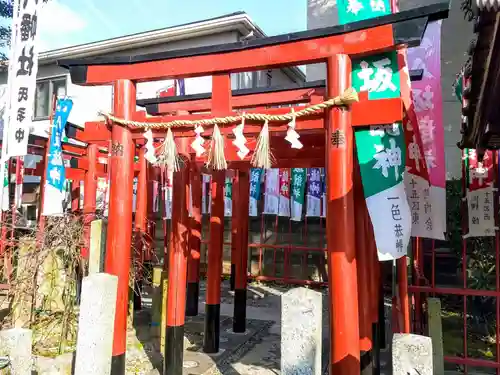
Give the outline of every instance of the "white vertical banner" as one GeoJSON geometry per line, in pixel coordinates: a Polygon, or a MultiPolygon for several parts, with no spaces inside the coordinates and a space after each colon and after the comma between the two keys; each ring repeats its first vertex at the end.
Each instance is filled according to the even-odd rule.
{"type": "Polygon", "coordinates": [[[136,177],[134,177],[133,182],[133,200],[132,204],[133,204],[132,208],[134,213],[136,212],[137,196],[138,184],[138,178],[136,177]]]}
{"type": "Polygon", "coordinates": [[[173,170],[169,169],[168,168],[165,172],[165,180],[166,184],[164,193],[165,211],[165,218],[167,219],[171,219],[172,217],[172,208],[173,186],[173,170]]]}
{"type": "Polygon", "coordinates": [[[211,175],[206,174],[202,174],[202,214],[209,214],[211,211],[211,188],[210,190],[211,175]]]}
{"type": "Polygon", "coordinates": [[[321,197],[322,203],[321,217],[326,218],[327,197],[326,194],[326,177],[325,168],[321,168],[321,175],[322,195],[321,197]]]}
{"type": "Polygon", "coordinates": [[[233,177],[234,173],[230,170],[226,170],[225,182],[224,189],[224,216],[227,217],[232,217],[232,201],[233,181],[233,177]]]}
{"type": "Polygon", "coordinates": [[[264,214],[278,215],[279,211],[279,169],[273,168],[266,170],[265,179],[264,207],[264,214]]]}
{"type": "Polygon", "coordinates": [[[468,191],[467,194],[468,216],[468,233],[463,237],[466,238],[475,237],[494,236],[498,228],[495,227],[494,208],[494,200],[495,194],[493,186],[487,186],[477,190],[468,191]]]}
{"type": "Polygon", "coordinates": [[[9,194],[9,163],[7,160],[2,167],[3,167],[4,171],[3,186],[2,191],[3,189],[2,200],[2,211],[7,211],[10,209],[9,194]]]}
{"type": "Polygon", "coordinates": [[[18,26],[18,30],[15,34],[14,42],[12,46],[11,63],[9,73],[9,83],[12,90],[10,96],[11,101],[10,105],[8,129],[8,139],[7,150],[8,156],[23,156],[27,154],[28,138],[32,124],[33,110],[35,98],[36,85],[36,81],[38,66],[37,26],[40,22],[39,17],[43,1],[39,0],[22,0],[19,5],[19,12],[14,12],[15,22],[18,26]]]}
{"type": "Polygon", "coordinates": [[[159,212],[159,192],[158,190],[159,186],[158,181],[152,181],[152,192],[153,206],[152,204],[153,212],[155,213],[159,212]]]}

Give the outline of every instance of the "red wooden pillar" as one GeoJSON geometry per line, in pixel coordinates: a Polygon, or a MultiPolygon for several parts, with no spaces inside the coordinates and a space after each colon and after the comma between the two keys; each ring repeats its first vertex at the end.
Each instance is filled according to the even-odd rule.
{"type": "Polygon", "coordinates": [[[199,279],[201,248],[202,215],[201,211],[202,193],[202,187],[201,174],[194,160],[191,164],[191,173],[190,178],[191,182],[192,210],[190,221],[189,254],[188,262],[187,289],[187,295],[186,316],[194,316],[198,315],[199,287],[199,279]]]}
{"type": "Polygon", "coordinates": [[[400,329],[402,333],[410,333],[410,315],[408,293],[408,277],[407,256],[404,256],[396,260],[396,265],[398,277],[398,288],[399,296],[400,312],[402,320],[402,325],[400,329]]]}
{"type": "Polygon", "coordinates": [[[140,310],[141,306],[141,296],[140,292],[142,284],[142,280],[143,274],[142,269],[145,256],[144,235],[146,231],[147,221],[147,212],[148,204],[147,200],[148,196],[147,175],[147,163],[145,157],[145,147],[140,147],[138,157],[139,172],[137,178],[137,191],[135,217],[135,231],[134,235],[135,241],[135,251],[133,255],[135,258],[135,262],[139,262],[139,267],[136,271],[134,283],[134,292],[133,294],[134,310],[140,310]]]}
{"type": "Polygon", "coordinates": [[[173,187],[172,234],[172,243],[169,255],[167,305],[167,324],[165,338],[164,369],[163,375],[182,375],[183,371],[184,329],[186,301],[186,287],[187,261],[189,234],[189,163],[187,159],[179,172],[174,172],[173,187]]]}
{"type": "Polygon", "coordinates": [[[360,348],[361,352],[369,352],[372,347],[372,319],[370,307],[371,299],[370,291],[366,282],[370,274],[370,264],[368,243],[369,239],[365,224],[366,216],[366,206],[358,161],[355,159],[354,184],[354,209],[356,257],[358,288],[358,297],[360,344],[360,348]]]}
{"type": "Polygon", "coordinates": [[[44,237],[45,222],[46,218],[43,214],[42,216],[45,194],[45,186],[47,177],[47,173],[46,169],[48,161],[49,151],[49,146],[50,134],[48,140],[44,144],[44,156],[41,162],[42,166],[42,173],[40,183],[40,192],[39,197],[37,217],[38,221],[38,225],[36,239],[37,247],[40,247],[43,241],[44,237]]]}
{"type": "MultiPolygon", "coordinates": [[[[125,361],[129,284],[129,276],[131,257],[132,215],[134,147],[131,130],[119,124],[112,124],[112,148],[109,160],[110,166],[110,196],[107,241],[107,249],[105,263],[106,272],[118,276],[118,286],[114,332],[111,375],[125,375],[125,361]]],[[[113,111],[115,116],[126,119],[131,119],[136,107],[136,84],[129,80],[117,80],[114,85],[114,104],[113,111]]]]}
{"type": "Polygon", "coordinates": [[[209,353],[217,353],[219,349],[220,317],[220,305],[223,245],[224,217],[224,195],[225,171],[212,171],[211,192],[212,201],[210,223],[210,240],[208,253],[207,276],[207,290],[205,318],[204,352],[209,353]]]}
{"type": "Polygon", "coordinates": [[[80,182],[78,181],[72,181],[71,188],[71,212],[74,213],[78,212],[80,209],[80,182]]]}
{"type": "MultiPolygon", "coordinates": [[[[237,246],[235,250],[236,259],[235,266],[235,288],[234,303],[233,326],[233,331],[237,333],[244,333],[246,330],[246,304],[247,296],[248,242],[248,223],[249,201],[249,191],[250,187],[249,174],[248,170],[237,171],[238,181],[236,194],[238,198],[238,204],[233,206],[233,216],[236,211],[237,213],[236,219],[238,224],[237,229],[237,246]]],[[[235,190],[233,187],[233,198],[235,195],[235,190]]]]}
{"type": "MultiPolygon", "coordinates": [[[[345,109],[333,108],[328,111],[326,144],[327,190],[327,240],[329,297],[330,301],[330,375],[360,375],[360,362],[357,278],[354,231],[353,178],[353,142],[354,135],[351,126],[351,115],[349,110],[345,109]]],[[[338,54],[329,58],[327,62],[327,89],[328,97],[334,97],[339,95],[351,85],[351,61],[347,55],[338,54]]]]}
{"type": "Polygon", "coordinates": [[[231,263],[230,286],[230,290],[233,291],[235,290],[235,276],[237,264],[239,263],[237,259],[238,255],[240,236],[241,234],[239,230],[239,212],[240,205],[239,198],[239,174],[237,170],[234,173],[232,191],[232,203],[233,211],[232,209],[231,227],[231,263]]]}
{"type": "Polygon", "coordinates": [[[88,259],[89,255],[90,235],[90,224],[95,219],[96,203],[97,181],[97,162],[98,146],[95,144],[89,144],[87,148],[87,152],[88,168],[85,173],[84,188],[83,213],[84,215],[84,243],[85,245],[82,249],[82,256],[88,259]]]}
{"type": "MultiPolygon", "coordinates": [[[[220,294],[222,270],[223,243],[224,225],[224,196],[225,170],[212,172],[211,192],[212,198],[210,225],[210,241],[208,254],[207,275],[207,291],[204,342],[204,353],[217,353],[219,349],[220,313],[220,294]]],[[[227,113],[231,108],[231,88],[230,73],[214,75],[212,79],[212,114],[216,116],[222,113],[227,113]]]]}

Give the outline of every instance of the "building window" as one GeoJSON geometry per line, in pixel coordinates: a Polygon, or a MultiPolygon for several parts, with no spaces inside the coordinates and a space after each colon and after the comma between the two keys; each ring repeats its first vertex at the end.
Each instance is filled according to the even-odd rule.
{"type": "Polygon", "coordinates": [[[34,116],[35,120],[47,119],[50,115],[52,108],[52,99],[55,94],[58,97],[64,97],[66,94],[66,77],[59,77],[51,79],[38,81],[36,85],[34,116]]]}

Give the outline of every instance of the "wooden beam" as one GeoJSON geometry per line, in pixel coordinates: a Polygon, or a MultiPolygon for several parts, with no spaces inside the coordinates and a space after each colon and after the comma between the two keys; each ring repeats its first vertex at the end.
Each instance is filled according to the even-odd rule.
{"type": "MultiPolygon", "coordinates": [[[[268,93],[253,94],[237,96],[232,96],[231,104],[233,109],[251,108],[258,106],[271,106],[288,104],[309,103],[312,95],[317,95],[323,97],[325,92],[324,88],[300,88],[295,90],[283,91],[279,91],[268,93]]],[[[147,112],[152,115],[157,115],[177,111],[202,112],[211,110],[212,106],[212,102],[211,98],[195,100],[159,103],[154,105],[146,105],[147,112]]]]}

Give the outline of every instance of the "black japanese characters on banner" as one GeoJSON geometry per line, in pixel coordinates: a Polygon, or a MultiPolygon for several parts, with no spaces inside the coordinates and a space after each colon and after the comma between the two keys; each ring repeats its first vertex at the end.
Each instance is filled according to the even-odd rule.
{"type": "Polygon", "coordinates": [[[36,42],[38,23],[38,15],[43,1],[35,0],[22,0],[13,7],[19,11],[14,14],[16,18],[13,22],[14,26],[13,31],[15,36],[12,48],[12,59],[15,63],[10,65],[9,70],[9,84],[12,91],[10,98],[9,120],[6,124],[8,133],[8,141],[7,148],[9,156],[23,156],[27,154],[28,137],[32,121],[36,84],[36,79],[38,68],[38,51],[36,42]]]}

